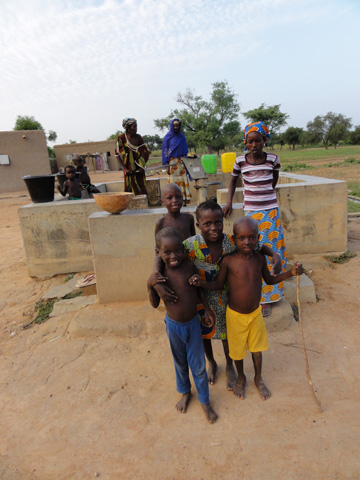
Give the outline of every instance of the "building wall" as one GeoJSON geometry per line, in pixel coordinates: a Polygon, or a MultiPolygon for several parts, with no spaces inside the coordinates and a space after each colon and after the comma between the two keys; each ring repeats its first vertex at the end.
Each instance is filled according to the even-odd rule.
{"type": "MultiPolygon", "coordinates": [[[[66,159],[66,155],[78,154],[95,153],[105,153],[107,157],[108,163],[110,170],[119,170],[118,163],[115,157],[115,140],[105,140],[107,141],[92,142],[88,142],[71,144],[55,145],[54,147],[57,164],[59,169],[64,167],[69,164],[66,159]]],[[[92,171],[95,169],[90,161],[87,165],[90,171],[92,171]]]]}
{"type": "Polygon", "coordinates": [[[20,131],[0,132],[0,155],[9,155],[10,165],[0,165],[0,192],[9,192],[22,190],[26,190],[26,186],[22,177],[28,175],[47,175],[51,173],[49,158],[47,148],[45,133],[41,130],[28,130],[24,131],[20,131]]]}

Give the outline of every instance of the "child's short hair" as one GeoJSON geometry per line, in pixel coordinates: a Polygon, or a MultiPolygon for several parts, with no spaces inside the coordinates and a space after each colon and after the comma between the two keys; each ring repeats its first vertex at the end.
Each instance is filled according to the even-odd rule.
{"type": "Polygon", "coordinates": [[[233,224],[233,233],[235,236],[235,233],[238,227],[242,225],[247,223],[249,225],[258,233],[258,224],[252,217],[248,216],[244,216],[237,218],[233,224]]]}
{"type": "Polygon", "coordinates": [[[214,211],[219,210],[221,213],[222,215],[222,210],[220,206],[216,201],[212,200],[206,200],[198,205],[196,209],[196,217],[197,221],[199,221],[201,214],[201,212],[208,210],[210,210],[214,211]]]}
{"type": "Polygon", "coordinates": [[[166,227],[162,229],[157,233],[155,238],[156,242],[156,246],[159,248],[162,239],[171,237],[176,238],[182,245],[182,241],[179,230],[176,229],[172,227],[166,227]]]}
{"type": "Polygon", "coordinates": [[[67,165],[65,168],[65,173],[70,170],[74,171],[75,173],[76,171],[76,170],[74,166],[72,165],[67,165]]]}

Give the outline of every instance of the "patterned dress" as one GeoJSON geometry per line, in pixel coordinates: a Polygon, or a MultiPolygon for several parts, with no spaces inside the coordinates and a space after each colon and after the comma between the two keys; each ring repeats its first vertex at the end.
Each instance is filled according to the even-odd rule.
{"type": "MultiPolygon", "coordinates": [[[[272,187],[273,175],[274,170],[280,170],[280,163],[278,155],[270,153],[266,153],[265,161],[260,164],[250,164],[247,160],[245,155],[240,156],[236,159],[232,175],[237,176],[242,175],[244,186],[244,212],[246,216],[250,216],[258,223],[259,233],[260,234],[259,241],[261,245],[267,245],[275,251],[280,254],[282,263],[282,271],[284,271],[287,263],[287,256],[282,225],[275,191],[272,187]]],[[[270,303],[279,301],[283,295],[284,286],[282,282],[275,285],[268,285],[263,281],[261,303],[270,303]]],[[[266,257],[269,271],[271,271],[271,264],[269,258],[266,257]]]]}
{"type": "Polygon", "coordinates": [[[186,170],[184,164],[180,158],[176,158],[170,157],[169,166],[169,172],[170,176],[167,183],[174,183],[178,185],[181,191],[183,196],[183,200],[185,204],[191,202],[191,195],[189,181],[186,170]]]}
{"type": "Polygon", "coordinates": [[[136,195],[142,195],[147,194],[145,176],[145,166],[150,154],[146,144],[144,144],[142,137],[138,134],[140,146],[135,147],[129,144],[125,133],[118,136],[115,153],[117,154],[121,154],[124,164],[130,171],[129,175],[124,173],[125,192],[132,192],[136,195]]]}
{"type": "MultiPolygon", "coordinates": [[[[216,263],[212,261],[209,249],[202,235],[198,234],[189,238],[183,242],[185,247],[187,256],[195,265],[198,270],[199,274],[204,281],[212,281],[218,273],[220,269],[220,262],[225,254],[233,253],[236,249],[232,236],[223,233],[222,254],[216,263]]],[[[228,287],[226,283],[224,289],[218,291],[205,289],[205,294],[208,301],[209,305],[213,310],[216,316],[215,333],[212,338],[226,340],[226,309],[228,301],[228,287]]],[[[211,335],[207,336],[203,331],[203,338],[211,338],[211,335]]]]}

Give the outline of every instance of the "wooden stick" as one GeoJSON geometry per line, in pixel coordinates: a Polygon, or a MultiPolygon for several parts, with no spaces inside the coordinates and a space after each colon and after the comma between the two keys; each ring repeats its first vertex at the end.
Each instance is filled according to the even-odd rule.
{"type": "Polygon", "coordinates": [[[313,388],[313,384],[310,376],[308,359],[306,350],[305,346],[305,342],[303,330],[301,310],[300,297],[300,277],[301,276],[297,275],[297,301],[298,305],[299,325],[301,334],[303,351],[305,364],[305,371],[309,386],[311,394],[315,402],[318,406],[320,414],[322,410],[321,404],[316,395],[313,388]]]}

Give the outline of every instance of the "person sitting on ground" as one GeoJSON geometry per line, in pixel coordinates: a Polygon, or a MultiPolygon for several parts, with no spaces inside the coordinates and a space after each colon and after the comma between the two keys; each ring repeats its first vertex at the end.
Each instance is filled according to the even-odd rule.
{"type": "Polygon", "coordinates": [[[75,155],[72,157],[72,161],[76,168],[76,172],[80,174],[79,179],[82,189],[88,192],[90,195],[94,193],[100,193],[100,192],[95,185],[91,184],[91,180],[88,171],[87,167],[85,166],[85,162],[82,156],[80,155],[75,155]]]}
{"type": "Polygon", "coordinates": [[[246,347],[251,351],[255,374],[254,380],[263,401],[271,397],[271,393],[262,380],[262,352],[268,349],[267,335],[260,304],[262,285],[262,277],[268,285],[273,285],[296,275],[301,275],[304,271],[301,263],[295,263],[291,270],[277,275],[270,275],[264,255],[256,250],[258,246],[259,234],[257,222],[252,217],[241,217],[234,222],[233,229],[233,236],[237,248],[236,252],[223,258],[218,276],[211,282],[203,281],[198,273],[189,279],[189,284],[216,290],[222,289],[225,283],[228,282],[229,288],[229,297],[226,315],[226,324],[230,356],[235,362],[238,374],[238,379],[233,393],[241,399],[245,398],[246,379],[243,368],[243,360],[246,355],[246,347]]]}
{"type": "Polygon", "coordinates": [[[81,200],[81,186],[76,176],[76,171],[75,166],[69,165],[65,167],[65,175],[67,179],[63,184],[63,186],[57,185],[57,188],[62,195],[62,196],[66,196],[67,192],[69,195],[69,200],[81,200]]]}
{"type": "MultiPolygon", "coordinates": [[[[164,274],[170,286],[176,290],[179,301],[175,302],[165,301],[166,314],[165,318],[166,328],[174,361],[176,377],[177,390],[182,396],[180,400],[176,405],[177,410],[182,413],[186,413],[191,396],[191,385],[189,377],[189,367],[190,367],[200,402],[209,423],[213,423],[217,420],[217,416],[209,401],[209,387],[206,369],[206,364],[199,318],[197,311],[198,296],[204,305],[206,322],[210,327],[214,322],[214,317],[207,302],[203,291],[189,284],[188,278],[197,271],[193,263],[186,259],[184,249],[179,231],[173,228],[167,227],[159,231],[156,236],[157,252],[164,262],[164,274]]],[[[155,308],[159,306],[160,298],[153,287],[158,281],[153,272],[148,279],[147,286],[151,305],[155,308]]]]}
{"type": "Polygon", "coordinates": [[[161,201],[168,211],[166,215],[157,221],[155,227],[155,235],[162,229],[166,227],[172,227],[179,230],[181,239],[184,240],[191,236],[195,235],[195,224],[193,215],[189,213],[182,213],[181,209],[183,205],[183,198],[182,193],[177,184],[169,183],[162,188],[161,195],[161,201]]]}

